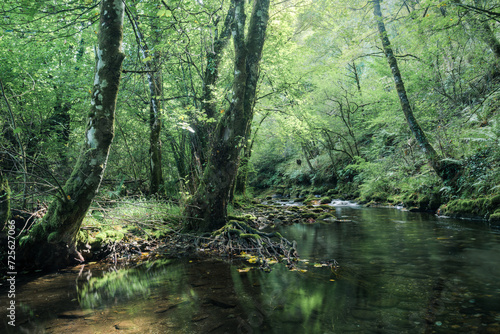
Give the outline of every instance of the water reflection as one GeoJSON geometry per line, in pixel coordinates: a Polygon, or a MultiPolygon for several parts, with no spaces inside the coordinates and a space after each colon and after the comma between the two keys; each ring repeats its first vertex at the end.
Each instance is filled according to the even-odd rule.
{"type": "Polygon", "coordinates": [[[271,273],[256,271],[241,273],[236,269],[249,264],[232,264],[199,260],[163,260],[117,271],[88,267],[80,274],[78,269],[38,278],[19,286],[18,329],[4,328],[6,333],[19,333],[22,327],[32,333],[107,333],[119,331],[127,333],[411,333],[500,332],[500,290],[499,275],[500,233],[482,224],[437,218],[433,216],[388,209],[344,206],[335,208],[337,217],[344,217],[350,222],[284,226],[281,232],[290,239],[297,240],[301,257],[310,263],[304,264],[305,272],[290,272],[284,265],[277,265],[271,273]],[[313,265],[318,262],[334,259],[340,263],[340,270],[313,265]]]}

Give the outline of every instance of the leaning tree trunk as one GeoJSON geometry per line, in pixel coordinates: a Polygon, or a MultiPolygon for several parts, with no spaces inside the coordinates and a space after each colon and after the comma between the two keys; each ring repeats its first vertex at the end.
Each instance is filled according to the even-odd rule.
{"type": "Polygon", "coordinates": [[[424,132],[418,123],[413,114],[400,71],[398,67],[397,60],[392,49],[382,16],[380,5],[380,0],[373,0],[374,14],[377,21],[379,36],[381,40],[386,58],[391,69],[395,83],[396,90],[399,97],[401,107],[410,128],[431,166],[440,178],[445,182],[452,181],[459,170],[459,165],[453,162],[443,162],[427,138],[424,132]]]}
{"type": "Polygon", "coordinates": [[[232,27],[232,33],[235,51],[234,68],[234,76],[232,88],[233,96],[229,108],[218,124],[213,136],[208,163],[205,169],[200,186],[188,205],[186,212],[188,219],[187,229],[202,231],[212,231],[221,227],[226,223],[227,213],[227,207],[238,169],[241,148],[243,147],[253,115],[253,107],[259,73],[259,65],[264,44],[269,12],[269,0],[255,0],[248,31],[248,35],[245,40],[245,15],[244,0],[233,0],[235,8],[235,17],[232,27]]]}
{"type": "Polygon", "coordinates": [[[64,198],[58,197],[51,203],[44,218],[31,229],[28,235],[20,239],[20,254],[24,261],[28,261],[38,267],[57,267],[65,265],[75,260],[83,260],[82,256],[76,249],[76,236],[88,209],[99,188],[107,162],[109,151],[114,135],[115,107],[121,71],[121,65],[124,58],[122,48],[124,4],[119,0],[103,0],[101,4],[101,13],[99,25],[97,60],[95,76],[90,110],[84,145],[83,149],[70,177],[63,188],[64,198]]]}

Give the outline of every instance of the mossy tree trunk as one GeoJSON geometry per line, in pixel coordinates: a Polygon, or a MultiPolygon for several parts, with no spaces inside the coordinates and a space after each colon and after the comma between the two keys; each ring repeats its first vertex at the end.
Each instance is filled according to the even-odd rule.
{"type": "Polygon", "coordinates": [[[392,72],[401,107],[410,128],[418,143],[425,155],[430,165],[441,179],[446,183],[452,181],[460,168],[458,164],[451,162],[443,162],[429,141],[425,133],[420,126],[414,116],[406,91],[400,70],[387,33],[382,15],[380,4],[380,0],[373,0],[374,15],[376,19],[378,27],[379,35],[387,61],[392,72]]]}
{"type": "Polygon", "coordinates": [[[193,118],[191,126],[194,131],[190,136],[192,151],[191,161],[192,169],[191,178],[194,184],[198,184],[197,179],[206,166],[209,155],[210,142],[216,126],[211,120],[215,120],[218,116],[217,109],[217,102],[214,92],[219,76],[219,70],[224,50],[230,41],[231,33],[231,25],[234,20],[235,6],[235,1],[233,0],[230,4],[221,32],[219,34],[219,19],[216,19],[214,33],[214,40],[210,48],[206,52],[206,62],[205,71],[203,79],[203,87],[201,107],[207,119],[200,121],[193,118]]]}
{"type": "Polygon", "coordinates": [[[259,72],[259,65],[264,44],[269,14],[269,0],[253,0],[253,8],[247,34],[245,38],[245,0],[234,0],[234,20],[231,27],[234,46],[234,77],[232,87],[233,96],[228,109],[218,123],[211,140],[210,155],[199,187],[186,209],[188,230],[213,231],[223,226],[226,222],[228,204],[237,174],[241,150],[245,143],[253,115],[253,109],[259,72]]]}
{"type": "Polygon", "coordinates": [[[66,265],[75,259],[82,260],[80,253],[76,249],[76,237],[88,209],[99,188],[107,162],[109,151],[114,135],[115,107],[121,71],[121,66],[124,56],[122,49],[124,3],[119,0],[103,0],[101,4],[101,13],[99,26],[97,60],[96,69],[89,116],[84,145],[82,151],[70,177],[61,191],[64,197],[57,197],[50,205],[46,214],[42,220],[32,227],[27,236],[21,238],[19,252],[21,258],[27,262],[38,267],[57,267],[66,265]]]}

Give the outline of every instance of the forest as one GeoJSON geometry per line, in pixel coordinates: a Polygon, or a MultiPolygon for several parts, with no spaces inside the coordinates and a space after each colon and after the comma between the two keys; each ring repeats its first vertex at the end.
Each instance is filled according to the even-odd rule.
{"type": "MultiPolygon", "coordinates": [[[[499,119],[500,95],[500,42],[498,38],[500,3],[493,0],[387,0],[383,1],[271,0],[106,0],[22,1],[4,0],[0,6],[0,111],[2,115],[0,143],[0,216],[5,238],[10,228],[15,230],[17,258],[37,268],[58,267],[112,251],[109,245],[124,245],[136,240],[153,247],[174,236],[209,237],[216,250],[236,235],[241,246],[262,250],[269,241],[273,252],[282,256],[293,254],[295,245],[275,233],[264,233],[251,224],[251,211],[267,198],[285,197],[306,203],[328,203],[335,199],[353,200],[366,206],[385,205],[455,217],[479,219],[494,224],[500,221],[499,119]]],[[[315,221],[318,216],[303,214],[303,221],[315,221]]]]}
{"type": "Polygon", "coordinates": [[[500,0],[1,0],[0,5],[0,308],[1,333],[280,333],[500,333],[500,296],[498,256],[500,249],[500,0]]]}

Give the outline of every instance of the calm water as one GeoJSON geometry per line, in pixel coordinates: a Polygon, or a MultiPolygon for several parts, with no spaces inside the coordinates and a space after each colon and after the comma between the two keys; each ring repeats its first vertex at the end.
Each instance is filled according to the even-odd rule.
{"type": "MultiPolygon", "coordinates": [[[[125,270],[116,271],[95,266],[78,267],[61,273],[18,282],[16,300],[16,330],[3,323],[0,332],[15,333],[500,333],[500,231],[486,226],[482,223],[438,218],[431,215],[380,208],[337,207],[337,216],[351,222],[289,226],[282,229],[284,235],[298,242],[301,257],[309,262],[302,265],[305,272],[292,272],[279,265],[270,273],[255,271],[241,273],[237,270],[247,265],[200,261],[162,261],[125,270]],[[328,267],[314,267],[316,262],[336,259],[341,267],[336,272],[328,267]]],[[[0,316],[5,319],[6,292],[2,292],[0,316]]]]}

